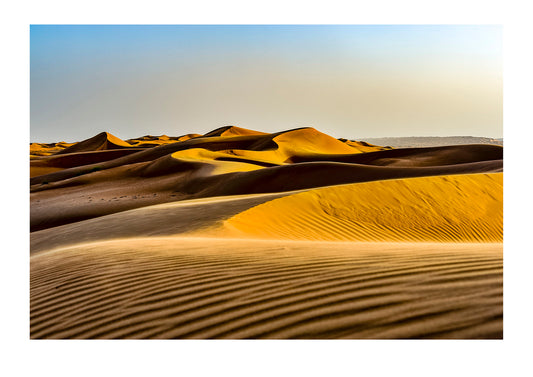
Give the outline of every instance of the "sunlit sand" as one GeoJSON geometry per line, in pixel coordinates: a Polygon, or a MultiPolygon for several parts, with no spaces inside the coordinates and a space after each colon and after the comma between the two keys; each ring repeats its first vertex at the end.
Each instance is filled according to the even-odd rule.
{"type": "Polygon", "coordinates": [[[489,144],[397,149],[354,140],[336,139],[309,127],[270,134],[228,125],[203,135],[193,133],[180,136],[144,136],[126,141],[105,132],[78,143],[31,144],[30,148],[31,254],[31,338],[309,338],[502,338],[503,147],[489,144]]]}

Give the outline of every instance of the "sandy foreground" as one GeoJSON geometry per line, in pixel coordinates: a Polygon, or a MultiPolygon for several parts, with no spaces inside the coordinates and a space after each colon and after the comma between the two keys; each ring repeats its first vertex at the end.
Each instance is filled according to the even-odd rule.
{"type": "Polygon", "coordinates": [[[222,127],[205,135],[189,134],[178,137],[148,136],[124,141],[106,132],[78,143],[36,144],[31,145],[30,338],[170,338],[229,339],[454,338],[503,338],[503,147],[492,145],[476,145],[398,149],[333,138],[312,129],[300,129],[270,134],[234,127],[222,127]]]}
{"type": "Polygon", "coordinates": [[[39,253],[31,257],[31,338],[258,338],[316,338],[501,338],[503,313],[502,300],[502,244],[384,243],[343,243],[292,241],[228,240],[197,238],[152,237],[90,243],[39,253]]]}

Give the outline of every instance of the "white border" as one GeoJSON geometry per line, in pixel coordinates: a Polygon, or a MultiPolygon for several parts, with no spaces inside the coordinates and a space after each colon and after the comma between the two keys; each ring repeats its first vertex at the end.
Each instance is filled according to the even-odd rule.
{"type": "Polygon", "coordinates": [[[267,2],[237,1],[204,1],[188,2],[166,1],[98,1],[21,1],[4,4],[2,18],[2,82],[7,83],[2,92],[4,115],[2,130],[5,140],[2,196],[5,202],[1,226],[6,241],[2,253],[2,339],[4,375],[153,375],[167,374],[198,375],[224,374],[239,375],[321,375],[356,374],[364,376],[381,375],[503,375],[531,371],[527,341],[531,339],[531,265],[530,229],[531,197],[529,182],[531,151],[531,70],[532,66],[530,13],[524,1],[370,1],[363,2],[343,1],[271,1],[267,2]],[[504,97],[505,185],[505,314],[504,341],[157,341],[29,341],[28,305],[29,301],[28,239],[27,146],[29,138],[29,24],[86,24],[129,24],[230,23],[367,24],[504,24],[504,97]]]}

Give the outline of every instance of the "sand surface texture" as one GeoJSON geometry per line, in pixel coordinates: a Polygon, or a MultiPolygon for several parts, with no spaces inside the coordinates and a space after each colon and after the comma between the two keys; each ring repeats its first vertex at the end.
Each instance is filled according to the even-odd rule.
{"type": "Polygon", "coordinates": [[[78,143],[30,144],[30,253],[30,333],[33,338],[483,338],[502,338],[503,147],[496,145],[462,145],[441,147],[394,149],[346,139],[336,139],[309,127],[271,134],[229,126],[201,135],[145,136],[125,141],[105,132],[78,143]]]}

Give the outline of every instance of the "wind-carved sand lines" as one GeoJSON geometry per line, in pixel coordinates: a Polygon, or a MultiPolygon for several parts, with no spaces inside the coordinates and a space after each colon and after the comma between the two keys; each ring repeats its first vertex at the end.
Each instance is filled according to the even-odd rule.
{"type": "Polygon", "coordinates": [[[237,237],[251,236],[260,238],[357,241],[485,242],[501,242],[503,238],[503,173],[475,174],[390,180],[338,186],[312,190],[272,200],[235,215],[225,222],[226,229],[237,237]]]}
{"type": "Polygon", "coordinates": [[[445,244],[422,244],[321,243],[234,240],[230,243],[219,240],[156,238],[88,244],[35,255],[31,263],[31,338],[353,338],[478,338],[502,337],[502,252],[500,244],[457,244],[452,248],[445,244]]]}

